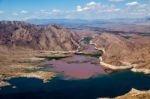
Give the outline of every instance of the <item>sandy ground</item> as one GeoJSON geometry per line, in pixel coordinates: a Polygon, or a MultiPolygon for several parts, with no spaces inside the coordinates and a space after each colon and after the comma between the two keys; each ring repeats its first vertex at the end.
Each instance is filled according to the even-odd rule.
{"type": "Polygon", "coordinates": [[[47,54],[45,53],[49,54],[49,52],[44,52],[28,50],[23,50],[21,51],[12,51],[4,52],[0,54],[0,87],[2,87],[10,85],[7,81],[8,80],[12,78],[20,77],[37,78],[43,80],[45,82],[46,82],[56,76],[57,73],[51,72],[40,71],[41,66],[38,65],[45,59],[43,58],[39,58],[35,56],[39,56],[44,54],[42,53],[47,54]]]}

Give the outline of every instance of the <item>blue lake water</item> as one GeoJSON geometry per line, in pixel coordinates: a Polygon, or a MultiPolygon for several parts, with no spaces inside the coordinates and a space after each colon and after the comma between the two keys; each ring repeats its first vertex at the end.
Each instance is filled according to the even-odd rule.
{"type": "Polygon", "coordinates": [[[118,72],[109,74],[103,74],[99,75],[96,77],[87,79],[79,80],[64,80],[63,77],[57,77],[49,81],[51,82],[47,83],[44,83],[40,80],[32,78],[17,78],[9,80],[9,82],[13,85],[11,86],[16,86],[16,88],[8,87],[6,87],[0,90],[0,99],[95,99],[99,97],[113,97],[125,94],[126,93],[132,89],[130,88],[135,88],[141,90],[146,90],[150,89],[150,77],[149,75],[145,75],[141,73],[134,73],[130,71],[120,71],[122,72],[118,72]]]}

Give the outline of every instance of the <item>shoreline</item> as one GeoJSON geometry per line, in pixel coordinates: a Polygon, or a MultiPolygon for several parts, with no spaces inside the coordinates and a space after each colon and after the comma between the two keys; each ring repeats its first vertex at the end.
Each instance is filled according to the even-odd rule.
{"type": "Polygon", "coordinates": [[[127,70],[128,69],[133,72],[138,73],[150,74],[150,70],[148,69],[140,68],[142,69],[138,68],[140,69],[134,67],[137,67],[133,65],[125,66],[117,66],[105,63],[105,62],[100,61],[100,63],[103,67],[108,68],[114,70],[127,70]]]}
{"type": "MultiPolygon", "coordinates": [[[[131,64],[124,66],[117,66],[109,64],[106,63],[102,61],[102,56],[99,57],[100,63],[103,67],[104,67],[114,70],[125,70],[129,69],[133,72],[137,72],[146,74],[150,74],[150,70],[148,69],[140,68],[142,69],[135,68],[137,67],[137,63],[135,66],[135,64],[131,64]]],[[[97,50],[102,51],[103,55],[105,53],[105,49],[103,48],[97,48],[97,44],[91,41],[90,40],[90,44],[93,44],[97,50]]]]}
{"type": "Polygon", "coordinates": [[[134,67],[132,66],[119,66],[111,65],[101,61],[100,64],[101,65],[104,67],[114,70],[121,70],[130,69],[134,67]]]}
{"type": "Polygon", "coordinates": [[[137,72],[146,74],[150,74],[150,70],[148,69],[140,69],[132,68],[131,71],[133,72],[137,72]]]}
{"type": "Polygon", "coordinates": [[[43,83],[46,83],[50,81],[48,80],[54,79],[52,78],[56,77],[57,73],[52,72],[38,71],[37,72],[29,73],[15,73],[10,77],[8,78],[3,81],[4,80],[0,81],[0,88],[7,87],[7,86],[11,86],[11,84],[7,81],[14,78],[26,77],[24,78],[35,78],[43,81],[43,83]]]}
{"type": "MultiPolygon", "coordinates": [[[[93,42],[92,43],[92,39],[89,44],[94,45],[96,50],[101,51],[102,51],[102,54],[99,58],[100,61],[99,64],[104,67],[107,68],[114,70],[126,70],[128,69],[132,71],[133,72],[141,72],[145,74],[150,74],[150,70],[149,69],[145,69],[141,68],[141,70],[139,67],[139,70],[135,64],[131,64],[127,63],[129,64],[122,66],[117,66],[106,63],[102,60],[102,55],[105,54],[106,52],[105,53],[105,48],[98,48],[97,44],[93,42]]],[[[43,80],[43,82],[47,82],[50,79],[56,76],[56,74],[51,72],[47,72],[38,71],[31,73],[24,73],[24,72],[22,73],[18,72],[17,74],[17,72],[12,75],[12,72],[10,75],[14,76],[12,78],[15,76],[16,77],[20,77],[35,78],[43,80]]],[[[79,52],[78,49],[77,50],[67,51],[37,51],[40,52],[40,55],[51,54],[70,54],[70,53],[74,54],[78,52],[79,52]]],[[[34,57],[27,58],[23,58],[23,60],[28,60],[28,61],[30,60],[31,62],[45,60],[42,58],[38,58],[34,56],[34,57]]],[[[0,83],[0,88],[2,87],[9,86],[9,83],[6,81],[1,80],[0,83]]],[[[29,70],[33,68],[28,68],[30,67],[26,68],[29,69],[29,70]]]]}
{"type": "MultiPolygon", "coordinates": [[[[133,87],[130,91],[123,95],[118,96],[113,98],[107,98],[109,97],[103,98],[96,98],[99,99],[129,99],[127,98],[132,99],[139,99],[140,95],[142,97],[146,97],[146,95],[148,95],[150,95],[150,90],[139,90],[134,88],[133,87]]],[[[147,97],[147,98],[141,98],[144,99],[148,99],[148,97],[148,96],[147,97]]]]}

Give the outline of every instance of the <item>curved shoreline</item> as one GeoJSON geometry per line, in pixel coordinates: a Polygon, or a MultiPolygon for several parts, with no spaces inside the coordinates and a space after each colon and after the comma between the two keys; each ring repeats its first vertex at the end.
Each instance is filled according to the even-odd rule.
{"type": "Polygon", "coordinates": [[[141,72],[145,74],[150,74],[150,70],[148,69],[140,69],[132,68],[131,71],[136,72],[141,72]]]}
{"type": "MultiPolygon", "coordinates": [[[[101,65],[107,68],[114,70],[124,70],[129,69],[134,72],[141,72],[145,74],[150,74],[150,70],[148,69],[140,68],[142,69],[135,68],[138,67],[134,64],[131,64],[123,66],[117,66],[106,63],[102,61],[102,57],[101,56],[99,57],[100,63],[101,65]]],[[[103,55],[105,53],[105,49],[103,48],[97,48],[97,44],[91,41],[90,40],[90,44],[92,44],[96,46],[94,47],[98,50],[103,52],[103,55]]]]}
{"type": "MultiPolygon", "coordinates": [[[[128,69],[132,71],[133,72],[137,72],[146,74],[150,74],[150,70],[148,69],[140,68],[136,68],[136,66],[132,65],[121,66],[117,66],[105,63],[106,62],[100,61],[100,64],[105,67],[113,70],[127,70],[128,69]]],[[[101,58],[101,57],[100,56],[100,58],[101,58]]]]}
{"type": "Polygon", "coordinates": [[[108,68],[115,70],[119,70],[130,69],[134,67],[130,65],[131,66],[117,66],[111,65],[101,61],[100,64],[105,67],[108,68]]]}
{"type": "Polygon", "coordinates": [[[137,97],[141,97],[140,96],[145,98],[140,98],[142,99],[148,99],[148,98],[150,94],[150,90],[144,90],[146,91],[141,90],[138,90],[134,88],[132,88],[129,92],[123,95],[112,98],[106,98],[108,97],[104,98],[96,98],[99,99],[140,99],[137,97]]]}

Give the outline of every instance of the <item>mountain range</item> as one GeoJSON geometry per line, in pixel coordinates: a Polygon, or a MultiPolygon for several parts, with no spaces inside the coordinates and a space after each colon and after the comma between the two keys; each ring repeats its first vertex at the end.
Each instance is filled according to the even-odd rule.
{"type": "Polygon", "coordinates": [[[71,31],[65,29],[57,25],[49,25],[45,26],[39,25],[35,25],[19,21],[1,21],[0,24],[0,45],[2,46],[6,46],[11,48],[15,48],[20,47],[32,49],[39,50],[74,50],[78,48],[78,44],[79,36],[75,33],[71,31]]]}

